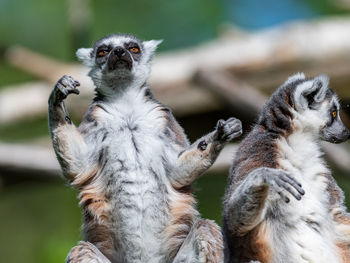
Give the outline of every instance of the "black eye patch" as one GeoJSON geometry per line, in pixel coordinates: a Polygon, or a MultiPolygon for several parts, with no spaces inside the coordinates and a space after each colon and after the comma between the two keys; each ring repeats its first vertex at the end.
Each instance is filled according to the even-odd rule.
{"type": "Polygon", "coordinates": [[[97,65],[101,68],[103,64],[107,61],[108,55],[108,54],[112,49],[112,47],[108,45],[104,45],[104,44],[98,47],[97,48],[95,54],[95,61],[96,65],[97,65]]]}
{"type": "Polygon", "coordinates": [[[128,49],[132,48],[136,48],[140,49],[140,45],[139,47],[138,43],[134,42],[129,42],[125,44],[125,48],[128,49]]]}
{"type": "Polygon", "coordinates": [[[329,124],[334,123],[332,122],[336,119],[338,112],[338,110],[337,106],[333,103],[333,104],[330,108],[329,113],[330,119],[329,124]]]}
{"type": "Polygon", "coordinates": [[[99,54],[102,52],[109,52],[111,50],[111,46],[103,45],[101,45],[101,46],[97,48],[96,52],[96,56],[99,57],[99,54]]]}
{"type": "Polygon", "coordinates": [[[135,61],[139,61],[141,57],[141,50],[142,52],[141,48],[139,44],[135,42],[129,42],[124,45],[124,46],[129,52],[132,56],[135,61]]]}

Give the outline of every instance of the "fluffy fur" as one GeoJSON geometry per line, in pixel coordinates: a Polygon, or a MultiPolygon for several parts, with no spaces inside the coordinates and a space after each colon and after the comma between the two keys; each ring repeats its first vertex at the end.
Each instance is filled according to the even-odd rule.
{"type": "Polygon", "coordinates": [[[308,80],[302,73],[291,77],[273,94],[263,110],[257,123],[241,144],[231,170],[229,182],[224,201],[224,238],[226,242],[225,261],[242,263],[257,260],[263,263],[272,263],[329,262],[340,263],[350,262],[350,215],[345,211],[343,193],[334,180],[325,162],[319,145],[320,139],[335,143],[339,143],[348,139],[350,134],[339,118],[339,105],[336,94],[328,86],[328,77],[322,75],[308,80]]]}
{"type": "Polygon", "coordinates": [[[219,121],[215,130],[191,145],[169,109],[154,98],[147,84],[152,56],[159,41],[141,41],[133,36],[117,34],[98,40],[92,49],[78,49],[77,57],[92,68],[90,74],[96,86],[96,96],[78,128],[72,124],[65,110],[63,101],[69,93],[78,93],[76,87],[78,83],[70,77],[65,76],[58,81],[49,99],[49,121],[53,145],[64,174],[79,191],[80,204],[84,212],[83,229],[85,240],[71,250],[67,258],[67,262],[127,262],[223,262],[223,245],[220,229],[214,222],[200,218],[195,207],[195,201],[190,191],[190,184],[212,165],[225,142],[241,134],[241,123],[236,119],[232,118],[227,121],[219,121]]]}

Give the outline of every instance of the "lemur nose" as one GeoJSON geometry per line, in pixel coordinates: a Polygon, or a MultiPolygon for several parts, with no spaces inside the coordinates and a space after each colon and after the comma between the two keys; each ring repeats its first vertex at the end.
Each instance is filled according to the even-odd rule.
{"type": "Polygon", "coordinates": [[[119,58],[125,55],[125,49],[121,47],[116,47],[114,50],[114,54],[118,56],[119,58]]]}

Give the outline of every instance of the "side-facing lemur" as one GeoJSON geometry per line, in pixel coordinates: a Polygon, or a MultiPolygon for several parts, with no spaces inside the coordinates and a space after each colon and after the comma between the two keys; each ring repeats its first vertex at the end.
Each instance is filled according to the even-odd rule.
{"type": "Polygon", "coordinates": [[[348,139],[350,135],[349,131],[343,124],[339,116],[339,103],[336,95],[329,85],[328,77],[323,75],[313,78],[307,78],[301,73],[289,78],[271,97],[264,108],[257,123],[240,145],[230,173],[229,185],[224,198],[224,222],[225,262],[248,262],[252,260],[258,260],[262,263],[272,262],[277,263],[300,263],[304,262],[331,263],[350,262],[350,215],[345,212],[343,193],[333,178],[322,156],[322,152],[319,145],[321,140],[333,143],[339,143],[348,139]]]}
{"type": "Polygon", "coordinates": [[[67,262],[145,262],[223,262],[223,246],[220,228],[213,221],[201,219],[195,207],[195,201],[189,188],[192,182],[211,166],[226,142],[241,134],[241,122],[234,118],[218,122],[215,130],[190,145],[182,129],[174,118],[170,110],[154,98],[147,83],[152,55],[160,41],[141,41],[132,35],[114,34],[97,41],[93,48],[79,49],[77,53],[78,58],[91,68],[90,75],[96,87],[96,96],[78,128],[73,125],[67,113],[63,100],[71,93],[79,93],[76,87],[80,84],[71,77],[64,76],[56,84],[49,99],[49,124],[54,148],[64,174],[71,184],[79,189],[80,204],[84,211],[83,230],[86,239],[71,250],[67,258],[67,262]]]}

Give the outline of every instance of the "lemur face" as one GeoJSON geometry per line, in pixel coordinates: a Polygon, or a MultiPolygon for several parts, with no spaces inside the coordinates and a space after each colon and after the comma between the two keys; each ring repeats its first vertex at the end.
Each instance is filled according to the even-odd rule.
{"type": "Polygon", "coordinates": [[[83,63],[91,68],[90,75],[94,81],[97,89],[101,86],[107,86],[114,87],[123,82],[131,82],[135,81],[140,82],[144,82],[148,79],[150,71],[150,63],[157,46],[161,41],[154,40],[148,41],[142,41],[135,37],[135,36],[123,34],[114,34],[105,37],[97,41],[92,48],[82,48],[77,51],[77,56],[83,63]]]}
{"type": "Polygon", "coordinates": [[[141,60],[143,53],[143,46],[142,42],[135,38],[127,37],[108,37],[110,38],[103,39],[99,41],[95,44],[93,52],[93,56],[95,60],[95,64],[100,68],[103,68],[107,71],[112,71],[119,72],[123,71],[130,72],[135,64],[137,64],[141,60]]]}
{"type": "Polygon", "coordinates": [[[334,96],[333,99],[328,103],[327,108],[327,116],[325,117],[327,120],[326,124],[321,130],[321,138],[326,141],[334,143],[340,143],[345,141],[350,138],[350,133],[341,120],[339,112],[340,108],[338,100],[334,96]]]}
{"type": "Polygon", "coordinates": [[[297,119],[301,122],[306,129],[314,129],[319,135],[322,140],[334,143],[340,143],[345,141],[350,138],[350,132],[342,122],[339,115],[340,105],[336,94],[329,86],[329,79],[326,75],[321,75],[312,79],[301,79],[295,88],[294,93],[294,97],[297,119]]]}

